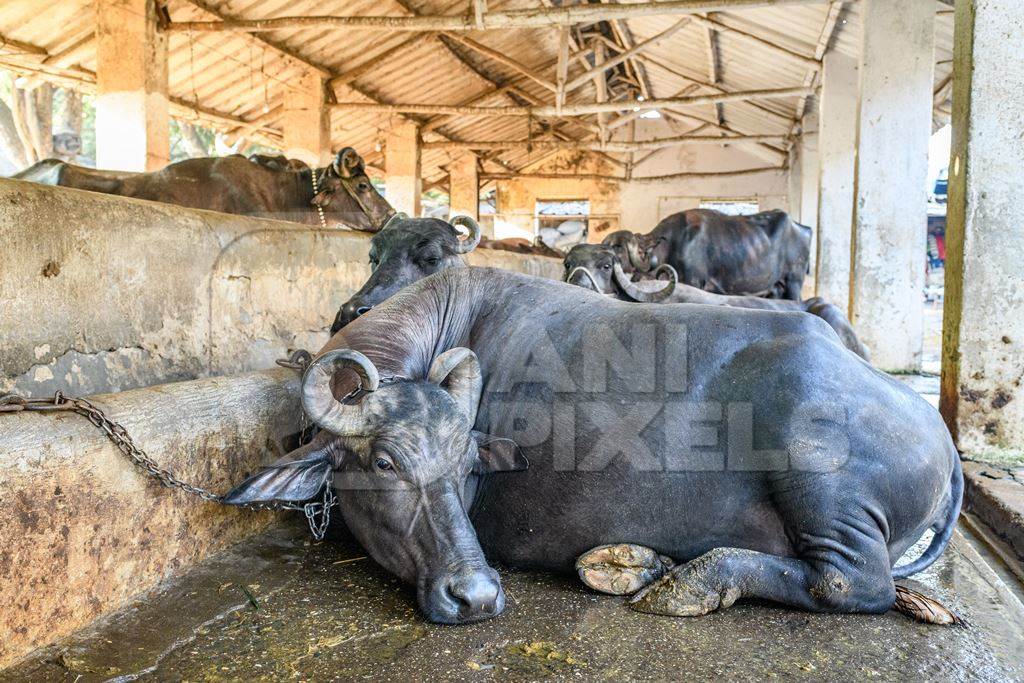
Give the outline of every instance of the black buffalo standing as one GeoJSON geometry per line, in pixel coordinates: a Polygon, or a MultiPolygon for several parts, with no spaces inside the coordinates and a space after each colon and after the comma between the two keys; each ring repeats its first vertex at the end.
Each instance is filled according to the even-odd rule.
{"type": "Polygon", "coordinates": [[[623,261],[639,272],[648,272],[662,264],[672,265],[683,283],[708,291],[722,294],[749,295],[799,300],[810,257],[811,229],[792,221],[784,211],[775,210],[744,216],[730,216],[714,210],[696,209],[674,214],[664,219],[646,237],[620,231],[608,236],[604,242],[619,251],[623,261]]]}

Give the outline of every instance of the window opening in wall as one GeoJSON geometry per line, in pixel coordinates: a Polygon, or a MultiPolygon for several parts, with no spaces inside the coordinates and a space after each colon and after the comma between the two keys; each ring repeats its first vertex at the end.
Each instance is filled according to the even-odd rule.
{"type": "Polygon", "coordinates": [[[759,212],[759,203],[756,197],[754,198],[724,199],[701,199],[699,206],[702,209],[708,209],[715,210],[728,215],[747,215],[754,214],[759,212]]]}
{"type": "Polygon", "coordinates": [[[585,199],[571,200],[537,200],[535,213],[536,223],[536,239],[553,249],[566,251],[575,245],[587,241],[590,212],[590,201],[585,199]]]}

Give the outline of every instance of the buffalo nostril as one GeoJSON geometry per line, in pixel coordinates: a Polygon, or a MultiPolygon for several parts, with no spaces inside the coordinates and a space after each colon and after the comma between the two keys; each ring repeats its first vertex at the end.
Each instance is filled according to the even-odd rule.
{"type": "Polygon", "coordinates": [[[490,615],[495,614],[500,588],[498,582],[485,574],[478,572],[458,574],[451,579],[446,587],[449,597],[460,606],[460,615],[468,617],[485,614],[490,615]]]}

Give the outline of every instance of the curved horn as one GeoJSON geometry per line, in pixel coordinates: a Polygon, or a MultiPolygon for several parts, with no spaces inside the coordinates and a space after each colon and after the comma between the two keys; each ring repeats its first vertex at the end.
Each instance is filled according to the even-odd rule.
{"type": "Polygon", "coordinates": [[[428,373],[428,381],[440,385],[447,380],[447,391],[464,412],[471,427],[475,424],[476,415],[482,391],[483,381],[478,359],[473,351],[464,347],[457,347],[440,354],[432,364],[428,373]]]}
{"type": "Polygon", "coordinates": [[[479,244],[481,237],[481,231],[477,221],[468,216],[459,215],[452,218],[450,222],[451,226],[458,226],[465,227],[469,233],[464,240],[460,240],[457,247],[457,252],[461,254],[470,252],[479,244]]]}
{"type": "Polygon", "coordinates": [[[577,266],[567,275],[564,281],[570,284],[582,287],[586,289],[591,289],[596,292],[603,293],[601,289],[598,285],[594,276],[589,269],[583,266],[577,266]],[[578,284],[573,281],[574,277],[581,272],[590,282],[590,288],[582,284],[578,284]]]}
{"type": "MultiPolygon", "coordinates": [[[[628,296],[638,302],[645,303],[657,303],[663,301],[671,295],[675,288],[676,284],[676,280],[674,277],[668,281],[662,289],[654,292],[648,292],[636,286],[623,271],[620,264],[616,263],[614,266],[614,275],[617,283],[628,296]]],[[[674,269],[669,272],[674,275],[674,269]]]]}
{"type": "Polygon", "coordinates": [[[640,251],[640,243],[637,235],[634,233],[630,235],[626,245],[626,249],[629,260],[633,267],[639,271],[644,272],[648,272],[651,267],[650,261],[641,256],[640,251]]]}
{"type": "Polygon", "coordinates": [[[394,223],[410,219],[406,213],[400,212],[396,212],[389,217],[380,228],[380,232],[386,229],[394,223]]]}
{"type": "Polygon", "coordinates": [[[359,405],[346,405],[336,400],[331,389],[331,381],[335,373],[343,369],[348,368],[356,372],[360,379],[362,389],[369,392],[375,391],[379,385],[379,373],[371,361],[365,356],[357,351],[346,349],[337,349],[327,353],[313,361],[307,369],[302,380],[301,393],[303,409],[313,422],[323,429],[339,436],[362,434],[366,429],[366,421],[363,407],[359,405]]]}
{"type": "Polygon", "coordinates": [[[339,152],[332,165],[335,172],[340,178],[351,178],[354,172],[363,165],[363,160],[353,147],[346,147],[339,152]]]}

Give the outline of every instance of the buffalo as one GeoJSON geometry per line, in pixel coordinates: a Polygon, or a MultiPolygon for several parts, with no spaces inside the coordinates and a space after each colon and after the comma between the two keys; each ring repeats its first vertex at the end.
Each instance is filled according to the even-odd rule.
{"type": "Polygon", "coordinates": [[[730,216],[714,210],[696,209],[670,215],[657,224],[650,234],[642,237],[623,231],[612,233],[604,242],[618,251],[623,263],[628,263],[632,271],[647,272],[662,264],[672,265],[684,283],[704,290],[721,294],[748,295],[799,300],[810,257],[811,229],[791,220],[786,212],[775,210],[744,216],[730,216]]]}
{"type": "Polygon", "coordinates": [[[632,281],[623,268],[615,249],[603,245],[576,245],[564,259],[564,280],[620,299],[643,302],[684,303],[790,312],[801,311],[820,317],[829,324],[846,347],[864,359],[869,361],[869,353],[856,335],[849,321],[839,308],[819,297],[814,297],[801,301],[795,301],[747,296],[722,295],[705,291],[677,281],[677,276],[672,266],[662,265],[655,271],[669,274],[669,281],[651,280],[632,281]]]}
{"type": "Polygon", "coordinates": [[[495,617],[506,603],[494,562],[571,573],[580,554],[602,544],[628,539],[682,563],[673,570],[672,611],[699,616],[751,597],[816,612],[883,613],[895,604],[895,579],[913,575],[938,559],[951,537],[962,501],[963,481],[958,454],[939,414],[916,393],[847,352],[824,321],[805,314],[705,306],[650,306],[623,302],[568,284],[495,269],[447,268],[406,288],[334,334],[304,373],[300,392],[306,414],[322,429],[312,442],[241,483],[225,499],[234,504],[310,500],[327,484],[335,489],[344,523],[378,563],[415,587],[422,612],[434,622],[463,623],[495,617]],[[930,528],[935,534],[920,558],[899,566],[898,559],[930,528]]]}
{"type": "Polygon", "coordinates": [[[395,211],[375,189],[366,174],[364,161],[350,146],[340,151],[331,165],[320,169],[311,169],[303,163],[277,156],[258,155],[251,160],[239,155],[211,158],[193,158],[174,163],[158,171],[145,173],[116,172],[86,168],[55,159],[44,160],[11,177],[16,179],[106,193],[234,214],[272,218],[320,226],[320,210],[327,224],[375,232],[395,211]]]}
{"type": "Polygon", "coordinates": [[[454,216],[450,224],[439,219],[427,218],[413,219],[403,213],[396,213],[371,240],[369,259],[372,272],[370,277],[356,293],[340,307],[331,328],[332,335],[353,320],[406,286],[440,270],[466,265],[461,257],[475,248],[480,241],[480,228],[476,221],[466,216],[454,216]],[[462,240],[457,227],[466,228],[467,236],[462,240]]]}

